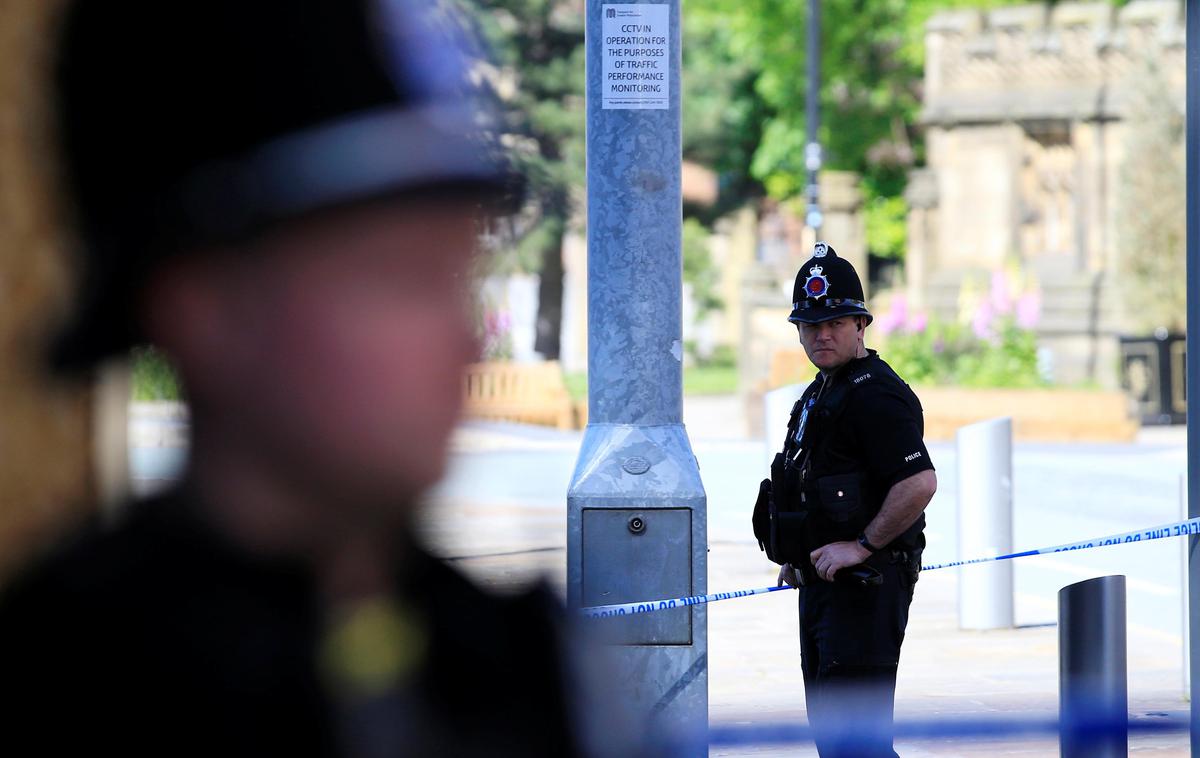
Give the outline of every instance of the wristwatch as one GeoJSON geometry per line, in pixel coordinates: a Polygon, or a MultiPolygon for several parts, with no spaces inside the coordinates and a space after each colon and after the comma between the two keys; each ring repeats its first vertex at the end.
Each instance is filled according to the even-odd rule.
{"type": "Polygon", "coordinates": [[[870,543],[866,535],[865,530],[858,535],[857,540],[858,544],[873,554],[878,552],[879,548],[877,548],[870,543]]]}

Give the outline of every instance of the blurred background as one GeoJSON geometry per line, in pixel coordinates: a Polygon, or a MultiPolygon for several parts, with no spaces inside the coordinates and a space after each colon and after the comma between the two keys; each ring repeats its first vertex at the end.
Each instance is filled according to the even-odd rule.
{"type": "MultiPolygon", "coordinates": [[[[862,273],[875,322],[866,338],[918,390],[942,487],[930,510],[930,559],[955,559],[954,433],[963,424],[1004,414],[1014,418],[1016,548],[1173,520],[1183,506],[1185,390],[1184,3],[1180,0],[1033,3],[986,0],[825,0],[822,4],[820,235],[862,273]]],[[[583,0],[454,0],[491,52],[474,70],[500,103],[505,146],[530,183],[525,206],[484,233],[475,307],[483,354],[462,380],[466,416],[452,450],[450,475],[434,494],[427,532],[439,551],[483,580],[501,587],[544,574],[561,587],[565,549],[565,493],[587,413],[587,321],[583,0]],[[465,519],[482,528],[453,529],[465,519]]],[[[774,579],[765,560],[755,569],[748,515],[771,448],[763,398],[774,389],[808,381],[813,374],[787,321],[793,279],[816,239],[805,223],[806,2],[798,0],[686,0],[683,9],[684,416],[709,493],[712,588],[720,590],[774,579]]],[[[177,477],[187,461],[187,400],[164,356],[149,346],[106,368],[86,387],[58,385],[39,371],[38,349],[69,301],[74,272],[65,252],[44,98],[56,0],[0,0],[0,306],[0,581],[68,524],[130,491],[149,492],[177,477]]],[[[1132,562],[1145,568],[1143,600],[1131,595],[1130,614],[1165,655],[1145,687],[1178,696],[1182,635],[1177,547],[1168,565],[1142,545],[1132,562]]],[[[1052,591],[1093,570],[1085,563],[1017,569],[1017,621],[1033,630],[1053,620],[1052,591]]],[[[736,693],[713,699],[715,710],[742,708],[736,693]]],[[[721,670],[720,646],[714,641],[714,688],[721,670]]],[[[713,639],[724,623],[713,611],[713,639]]]]}

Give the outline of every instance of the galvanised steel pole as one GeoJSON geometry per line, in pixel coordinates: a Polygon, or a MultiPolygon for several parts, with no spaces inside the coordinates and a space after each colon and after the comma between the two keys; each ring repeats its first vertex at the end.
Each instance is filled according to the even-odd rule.
{"type": "MultiPolygon", "coordinates": [[[[568,495],[568,603],[575,607],[687,596],[706,593],[706,496],[682,419],[682,343],[680,2],[611,3],[589,0],[586,5],[588,324],[589,421],[568,495]]],[[[707,631],[704,605],[638,615],[591,621],[609,644],[624,699],[659,728],[695,741],[681,752],[707,753],[707,631]]]]}

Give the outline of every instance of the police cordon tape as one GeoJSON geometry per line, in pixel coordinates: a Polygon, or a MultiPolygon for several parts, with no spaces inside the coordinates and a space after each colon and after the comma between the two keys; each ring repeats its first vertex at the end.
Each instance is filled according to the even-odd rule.
{"type": "MultiPolygon", "coordinates": [[[[948,562],[924,567],[923,571],[928,571],[1001,561],[1030,556],[1089,549],[1107,546],[1200,534],[1200,517],[1147,529],[1047,547],[995,556],[948,562]]],[[[580,609],[580,613],[586,618],[603,618],[653,612],[764,594],[794,588],[787,586],[778,586],[716,593],[678,598],[586,607],[580,609]]]]}

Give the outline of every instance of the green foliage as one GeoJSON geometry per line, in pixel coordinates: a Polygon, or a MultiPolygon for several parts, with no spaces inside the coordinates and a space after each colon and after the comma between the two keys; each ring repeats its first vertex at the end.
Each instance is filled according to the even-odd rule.
{"type": "Polygon", "coordinates": [[[758,183],[749,173],[750,164],[761,138],[762,124],[768,114],[764,103],[753,91],[758,72],[749,61],[735,54],[732,47],[733,31],[723,18],[699,11],[693,12],[690,3],[683,12],[682,47],[683,64],[682,87],[683,156],[687,159],[712,168],[720,176],[721,192],[717,212],[744,201],[745,196],[759,194],[758,183]]]}
{"type": "Polygon", "coordinates": [[[876,197],[866,204],[864,215],[868,247],[877,255],[890,258],[902,258],[905,252],[907,237],[907,220],[908,204],[902,196],[876,197]]]}
{"type": "Polygon", "coordinates": [[[588,395],[588,376],[586,372],[574,372],[570,373],[564,373],[563,378],[568,393],[572,400],[578,401],[587,399],[588,395]]]}
{"type": "Polygon", "coordinates": [[[696,305],[698,320],[703,320],[704,316],[723,307],[723,303],[716,291],[718,283],[718,272],[713,263],[709,248],[709,232],[696,218],[689,218],[684,220],[682,228],[682,254],[683,280],[691,286],[693,299],[696,305]]]}
{"type": "Polygon", "coordinates": [[[164,354],[155,347],[146,346],[134,348],[132,352],[132,399],[139,402],[152,401],[177,401],[182,399],[181,386],[174,368],[164,354]]]}
{"type": "Polygon", "coordinates": [[[924,330],[917,332],[898,332],[888,335],[880,354],[907,381],[914,384],[930,384],[969,387],[1034,387],[1047,385],[1038,372],[1036,337],[1031,330],[1020,328],[1012,317],[1005,317],[995,324],[995,336],[991,339],[981,339],[975,336],[968,325],[950,322],[931,321],[924,330]]]}
{"type": "Polygon", "coordinates": [[[706,365],[737,368],[737,357],[737,353],[733,346],[725,344],[716,345],[711,355],[707,358],[706,365]]]}
{"type": "Polygon", "coordinates": [[[572,217],[571,191],[584,182],[584,102],[585,80],[583,4],[563,0],[458,0],[482,37],[497,68],[483,67],[484,81],[491,84],[501,108],[501,129],[510,157],[527,182],[527,203],[522,213],[498,230],[505,239],[496,247],[496,270],[543,271],[549,256],[560,255],[562,238],[572,217]]]}
{"type": "Polygon", "coordinates": [[[1181,332],[1186,326],[1186,222],[1185,121],[1182,105],[1172,94],[1163,73],[1155,63],[1148,61],[1142,85],[1135,93],[1130,116],[1125,159],[1121,167],[1121,181],[1117,188],[1119,263],[1123,286],[1146,296],[1128,300],[1124,321],[1132,331],[1147,334],[1160,327],[1181,332]]]}
{"type": "Polygon", "coordinates": [[[697,365],[690,367],[685,367],[683,371],[683,391],[685,395],[710,395],[731,394],[737,391],[738,373],[736,366],[710,365],[697,365]]]}
{"type": "MultiPolygon", "coordinates": [[[[1024,0],[823,0],[819,139],[824,147],[826,168],[856,171],[863,175],[868,204],[868,245],[874,253],[895,257],[903,254],[904,238],[897,226],[898,201],[903,193],[907,169],[923,160],[922,136],[916,127],[924,65],[924,25],[936,11],[959,7],[987,8],[1003,5],[1024,4],[1024,0]]],[[[807,3],[802,0],[707,0],[686,7],[697,28],[723,27],[724,33],[703,38],[710,44],[724,47],[710,56],[740,61],[743,71],[752,71],[753,87],[749,93],[732,90],[735,95],[757,99],[758,104],[739,103],[737,112],[752,113],[763,122],[750,167],[751,175],[761,181],[769,194],[782,200],[800,194],[807,179],[804,165],[807,3]]]]}

